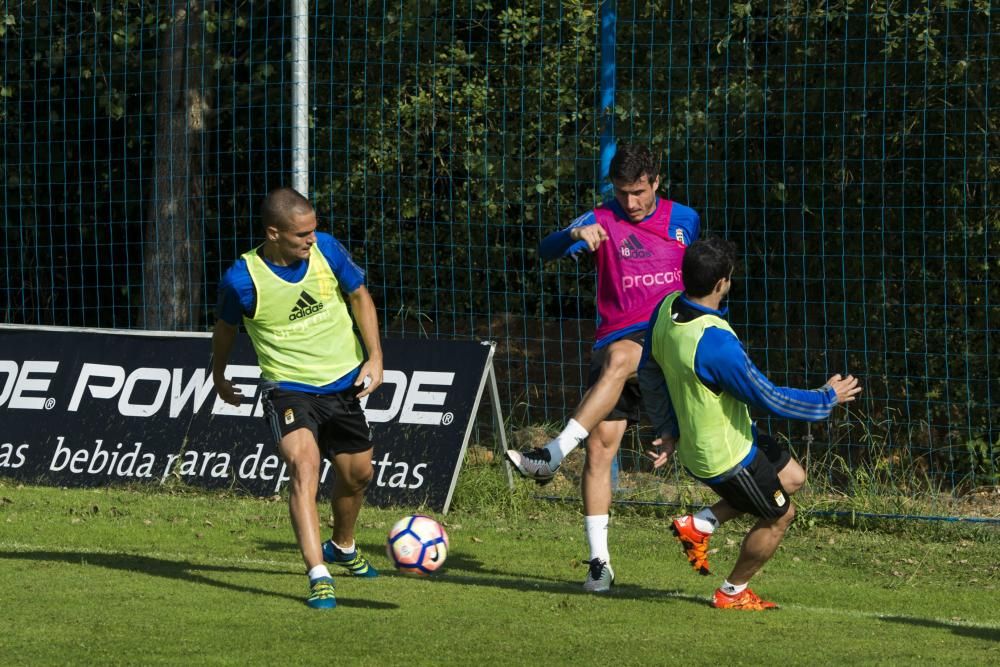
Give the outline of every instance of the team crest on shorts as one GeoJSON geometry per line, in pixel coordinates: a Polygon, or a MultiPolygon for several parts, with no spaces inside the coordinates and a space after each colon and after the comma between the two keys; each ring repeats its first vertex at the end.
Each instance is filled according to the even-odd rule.
{"type": "Polygon", "coordinates": [[[284,420],[285,424],[292,424],[295,420],[293,409],[289,408],[284,411],[284,420]]]}
{"type": "Polygon", "coordinates": [[[774,500],[777,507],[782,507],[786,504],[786,499],[781,489],[774,491],[774,500]]]}

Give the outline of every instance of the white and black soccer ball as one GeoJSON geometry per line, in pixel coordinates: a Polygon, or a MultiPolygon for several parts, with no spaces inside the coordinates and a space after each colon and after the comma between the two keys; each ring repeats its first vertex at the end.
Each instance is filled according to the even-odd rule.
{"type": "Polygon", "coordinates": [[[399,520],[389,531],[387,542],[387,554],[399,571],[409,574],[428,576],[440,568],[447,557],[449,546],[448,536],[441,524],[431,517],[424,515],[410,515],[399,520]]]}

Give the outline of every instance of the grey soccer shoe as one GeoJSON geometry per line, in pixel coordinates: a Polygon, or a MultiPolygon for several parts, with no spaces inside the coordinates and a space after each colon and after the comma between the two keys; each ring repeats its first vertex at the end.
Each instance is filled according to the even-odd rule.
{"type": "Polygon", "coordinates": [[[587,577],[583,585],[583,589],[588,592],[593,592],[597,593],[609,591],[614,581],[614,572],[608,562],[598,558],[583,562],[589,566],[587,577]]]}
{"type": "Polygon", "coordinates": [[[536,448],[523,451],[507,450],[506,455],[509,461],[523,477],[533,480],[540,485],[545,485],[551,481],[559,467],[558,465],[553,466],[550,462],[550,454],[545,448],[536,448]]]}

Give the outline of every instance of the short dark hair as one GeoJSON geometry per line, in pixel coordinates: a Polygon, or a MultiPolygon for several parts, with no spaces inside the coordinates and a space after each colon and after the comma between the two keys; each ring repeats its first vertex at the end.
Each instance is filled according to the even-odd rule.
{"type": "Polygon", "coordinates": [[[291,187],[283,187],[271,191],[264,200],[261,210],[263,228],[274,227],[282,229],[288,226],[293,215],[312,212],[313,208],[308,199],[291,187]]]}
{"type": "Polygon", "coordinates": [[[682,263],[682,277],[686,294],[693,297],[703,297],[710,294],[720,279],[730,277],[735,267],[736,253],[734,243],[720,237],[709,237],[695,241],[687,248],[682,263]]]}
{"type": "Polygon", "coordinates": [[[639,144],[623,144],[618,146],[610,164],[609,172],[610,178],[628,183],[634,183],[638,181],[645,175],[650,184],[659,176],[659,165],[657,159],[647,146],[639,144]]]}

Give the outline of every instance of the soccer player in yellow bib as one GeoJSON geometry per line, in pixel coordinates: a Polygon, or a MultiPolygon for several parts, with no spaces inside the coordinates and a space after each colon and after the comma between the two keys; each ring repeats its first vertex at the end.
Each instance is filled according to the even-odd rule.
{"type": "Polygon", "coordinates": [[[354,543],[354,529],[367,486],[372,478],[372,433],[359,401],[382,384],[383,364],[376,309],[364,282],[364,274],[341,244],[331,235],[317,231],[317,215],[308,200],[290,187],[269,192],[262,206],[263,243],[240,257],[222,277],[212,341],[214,385],[221,399],[238,406],[242,393],[225,377],[225,370],[241,320],[255,348],[261,372],[263,408],[290,478],[289,505],[291,520],[310,581],[309,607],[327,610],[336,606],[334,584],[326,563],[336,564],[353,576],[374,577],[377,573],[354,543]],[[331,501],[334,520],[332,539],[322,543],[316,502],[322,457],[330,459],[336,472],[331,501]],[[353,332],[352,313],[362,340],[353,332]]]}
{"type": "Polygon", "coordinates": [[[674,453],[688,472],[720,496],[721,500],[697,513],[677,518],[671,526],[694,569],[704,575],[710,574],[707,558],[709,536],[721,524],[746,512],[758,518],[744,539],[734,569],[713,595],[713,607],[756,611],[776,608],[774,603],[761,599],[747,586],[752,576],[772,557],[796,513],[790,496],[804,484],[807,473],[776,440],[760,432],[749,416],[748,405],[782,418],[815,421],[827,418],[836,405],[853,401],[861,391],[857,378],[833,374],[820,389],[806,390],[775,386],[752,362],[725,317],[722,302],[729,293],[736,254],[732,243],[716,237],[694,242],[686,251],[682,264],[684,291],[668,295],[655,311],[646,337],[639,373],[642,396],[657,437],[647,455],[658,469],[674,453]]]}

